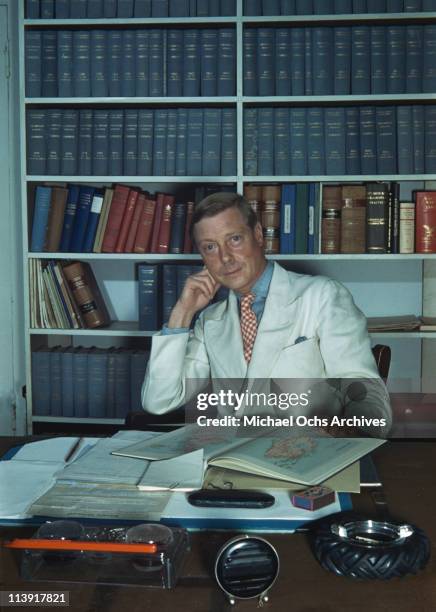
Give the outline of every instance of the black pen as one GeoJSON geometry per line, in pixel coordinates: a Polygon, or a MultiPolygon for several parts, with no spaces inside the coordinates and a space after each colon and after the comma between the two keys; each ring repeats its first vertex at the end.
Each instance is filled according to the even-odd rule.
{"type": "Polygon", "coordinates": [[[64,461],[67,462],[70,460],[79,447],[81,443],[83,438],[81,437],[80,436],[71,448],[65,457],[64,461]]]}

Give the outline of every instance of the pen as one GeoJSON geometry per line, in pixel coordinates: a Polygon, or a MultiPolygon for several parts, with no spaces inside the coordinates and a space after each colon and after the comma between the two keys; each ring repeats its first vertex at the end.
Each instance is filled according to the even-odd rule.
{"type": "Polygon", "coordinates": [[[70,460],[79,447],[82,441],[82,437],[79,437],[77,440],[68,452],[66,456],[65,457],[64,461],[67,462],[70,460]]]}

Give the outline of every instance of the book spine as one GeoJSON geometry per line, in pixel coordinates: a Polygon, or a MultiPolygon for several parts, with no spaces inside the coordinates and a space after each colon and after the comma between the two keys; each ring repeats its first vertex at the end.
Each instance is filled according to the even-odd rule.
{"type": "Polygon", "coordinates": [[[31,357],[32,367],[32,413],[39,416],[46,416],[50,415],[50,398],[51,394],[50,383],[50,349],[40,349],[37,351],[32,351],[31,357]]]}
{"type": "Polygon", "coordinates": [[[276,108],[274,111],[274,128],[273,132],[274,136],[274,170],[277,175],[282,175],[282,176],[290,174],[290,136],[289,113],[289,108],[276,108]]]}
{"type": "Polygon", "coordinates": [[[153,144],[153,175],[158,176],[164,176],[166,171],[166,143],[168,114],[168,110],[158,109],[154,111],[153,144]]]}
{"type": "Polygon", "coordinates": [[[169,253],[182,254],[183,252],[184,233],[186,218],[186,204],[183,202],[176,202],[173,209],[170,234],[169,253]]]}
{"type": "Polygon", "coordinates": [[[258,95],[263,96],[271,96],[275,95],[275,77],[274,58],[275,54],[274,49],[274,30],[271,28],[259,28],[257,31],[257,83],[258,95]]]}
{"type": "Polygon", "coordinates": [[[275,16],[280,15],[280,1],[278,0],[262,0],[262,14],[265,16],[275,16]]]}
{"type": "Polygon", "coordinates": [[[70,19],[82,19],[86,18],[87,8],[87,0],[76,0],[72,1],[70,0],[70,19]]]}
{"type": "Polygon", "coordinates": [[[346,173],[349,175],[357,175],[361,173],[360,154],[360,132],[359,111],[359,107],[350,107],[345,109],[345,121],[346,143],[345,158],[346,156],[346,173]]]}
{"type": "Polygon", "coordinates": [[[107,325],[110,321],[109,315],[106,306],[91,268],[89,265],[83,262],[76,262],[64,266],[63,271],[75,301],[79,308],[84,321],[88,328],[95,328],[107,325]]]}
{"type": "Polygon", "coordinates": [[[103,0],[87,0],[87,19],[99,19],[104,17],[103,4],[103,0]]]}
{"type": "Polygon", "coordinates": [[[356,26],[352,28],[352,53],[351,64],[352,68],[351,81],[351,90],[352,94],[363,95],[371,93],[370,42],[370,28],[367,26],[356,26]]]}
{"type": "Polygon", "coordinates": [[[73,352],[71,348],[69,349],[64,349],[61,354],[61,375],[62,397],[61,413],[63,417],[70,417],[74,416],[74,390],[73,367],[73,352]]]}
{"type": "Polygon", "coordinates": [[[220,0],[220,16],[235,16],[236,14],[236,4],[235,0],[220,0]]]}
{"type": "Polygon", "coordinates": [[[106,391],[106,418],[115,418],[116,414],[115,409],[115,356],[116,349],[113,348],[113,347],[108,349],[107,362],[107,368],[106,391]]]}
{"type": "Polygon", "coordinates": [[[243,120],[244,142],[244,174],[248,176],[256,176],[258,173],[258,109],[254,108],[246,108],[244,111],[243,120]]]}
{"type": "Polygon", "coordinates": [[[117,17],[122,18],[129,18],[133,17],[134,13],[134,8],[135,0],[118,0],[117,7],[117,17]]]}
{"type": "Polygon", "coordinates": [[[188,116],[188,110],[180,107],[177,111],[176,147],[175,174],[178,176],[184,176],[187,172],[187,154],[186,150],[187,144],[188,116]]]}
{"type": "Polygon", "coordinates": [[[130,189],[122,185],[117,185],[115,188],[108,217],[106,228],[103,239],[101,252],[106,253],[110,253],[114,252],[116,243],[120,229],[130,189]]]}
{"type": "Polygon", "coordinates": [[[140,176],[149,176],[152,174],[153,154],[153,109],[138,109],[138,133],[137,170],[137,174],[140,176]]]}
{"type": "Polygon", "coordinates": [[[115,252],[120,253],[124,252],[125,247],[129,230],[133,217],[139,192],[131,188],[129,194],[124,212],[123,217],[115,247],[115,252]]]}
{"type": "Polygon", "coordinates": [[[57,80],[57,32],[48,30],[42,32],[42,76],[41,95],[44,97],[55,97],[58,95],[57,80]]]}
{"type": "Polygon", "coordinates": [[[97,97],[107,97],[109,91],[107,77],[107,67],[106,32],[103,30],[93,30],[91,33],[91,42],[90,40],[91,56],[92,60],[90,64],[91,91],[91,95],[97,97]]]}
{"type": "Polygon", "coordinates": [[[221,142],[222,122],[221,109],[211,109],[205,108],[204,113],[203,144],[202,175],[210,176],[219,176],[221,173],[221,142]]]}
{"type": "MultiPolygon", "coordinates": [[[[136,43],[135,82],[136,96],[141,97],[147,97],[149,90],[149,34],[148,30],[135,30],[136,43]]],[[[168,95],[173,95],[168,91],[168,95]]]]}
{"type": "Polygon", "coordinates": [[[82,246],[82,252],[89,253],[93,251],[94,242],[97,230],[98,224],[102,209],[103,201],[103,195],[100,193],[95,193],[93,196],[91,206],[88,217],[88,219],[82,246]]]}
{"type": "Polygon", "coordinates": [[[244,0],[244,7],[243,14],[247,16],[261,16],[262,14],[262,5],[261,0],[244,0]]]}
{"type": "Polygon", "coordinates": [[[191,108],[188,111],[188,121],[187,144],[186,150],[187,164],[187,174],[190,176],[201,176],[202,172],[203,146],[203,124],[204,120],[203,109],[191,108]]]}
{"type": "Polygon", "coordinates": [[[68,190],[60,187],[52,187],[52,193],[51,202],[48,225],[45,240],[44,250],[47,252],[56,252],[59,247],[64,216],[68,190]]]}
{"type": "Polygon", "coordinates": [[[217,96],[234,96],[236,92],[236,35],[234,29],[226,28],[222,28],[218,30],[218,38],[217,42],[218,46],[217,71],[217,96]]]}
{"type": "MultiPolygon", "coordinates": [[[[351,29],[348,27],[336,27],[334,30],[334,67],[334,95],[348,95],[351,91],[351,29]]],[[[331,56],[329,60],[331,64],[331,56]]]]}
{"type": "Polygon", "coordinates": [[[151,16],[154,17],[168,17],[168,0],[152,0],[151,11],[151,16]]]}
{"type": "Polygon", "coordinates": [[[291,32],[289,28],[279,28],[275,30],[275,89],[276,95],[283,96],[291,96],[291,32]]]}
{"type": "Polygon", "coordinates": [[[167,96],[177,96],[179,97],[183,95],[183,30],[168,30],[168,46],[167,69],[167,96]]]}
{"type": "Polygon", "coordinates": [[[47,109],[47,149],[46,153],[47,157],[46,162],[46,172],[50,175],[59,175],[61,166],[61,130],[63,114],[61,109],[47,109]]]}
{"type": "Polygon", "coordinates": [[[106,415],[106,392],[107,370],[107,355],[106,351],[100,349],[91,348],[88,355],[87,387],[88,401],[88,416],[92,418],[104,418],[106,415]]]}
{"type": "Polygon", "coordinates": [[[367,252],[374,254],[387,252],[388,232],[388,209],[389,193],[387,184],[377,184],[369,183],[367,186],[367,234],[366,238],[367,248],[367,252]]]}
{"type": "Polygon", "coordinates": [[[313,95],[313,81],[312,66],[313,44],[313,32],[311,28],[304,28],[304,46],[305,64],[304,81],[305,95],[313,95]]]}
{"type": "Polygon", "coordinates": [[[103,176],[108,174],[109,141],[109,110],[93,110],[93,134],[92,153],[93,157],[92,162],[92,172],[94,176],[103,176]]]}
{"type": "Polygon", "coordinates": [[[171,224],[173,213],[173,203],[164,203],[162,211],[162,215],[161,222],[159,228],[158,241],[157,252],[160,254],[167,254],[169,250],[171,228],[171,224]]]}
{"type": "Polygon", "coordinates": [[[25,33],[25,89],[26,97],[41,97],[42,93],[42,36],[40,31],[34,30],[27,30],[25,33]]]}
{"type": "Polygon", "coordinates": [[[121,176],[123,173],[123,144],[124,136],[123,132],[124,124],[124,110],[112,109],[109,112],[109,132],[108,136],[109,148],[108,171],[110,176],[121,176]]]}
{"type": "Polygon", "coordinates": [[[296,186],[296,229],[295,252],[299,254],[303,254],[307,253],[308,229],[309,216],[308,211],[308,203],[309,189],[307,183],[298,183],[296,186]]]}
{"type": "Polygon", "coordinates": [[[340,253],[341,239],[341,210],[342,206],[341,191],[341,186],[336,186],[324,185],[322,189],[322,209],[321,232],[321,253],[326,253],[331,254],[340,253]]]}
{"type": "Polygon", "coordinates": [[[300,96],[305,95],[305,32],[304,28],[295,27],[297,28],[291,28],[290,33],[291,54],[292,58],[291,67],[291,90],[293,96],[300,96]]]}
{"type": "Polygon", "coordinates": [[[421,106],[416,105],[412,106],[413,134],[414,171],[415,174],[423,174],[425,167],[425,159],[424,155],[425,145],[424,122],[424,108],[421,106]]]}
{"type": "Polygon", "coordinates": [[[406,27],[406,93],[419,93],[423,91],[423,27],[416,25],[406,27]]]}
{"type": "Polygon", "coordinates": [[[365,207],[349,207],[343,206],[341,213],[341,247],[340,252],[344,254],[365,253],[365,231],[366,211],[365,207]]]}
{"type": "Polygon", "coordinates": [[[45,238],[48,224],[51,202],[52,188],[38,185],[35,191],[35,196],[33,217],[32,230],[30,242],[30,252],[41,252],[44,250],[45,238]]]}
{"type": "Polygon", "coordinates": [[[391,238],[390,243],[390,253],[396,254],[400,252],[399,248],[400,232],[400,184],[396,182],[391,183],[390,195],[392,206],[391,238]]]}
{"type": "Polygon", "coordinates": [[[92,176],[92,151],[93,129],[93,110],[89,109],[79,109],[79,127],[78,150],[78,174],[84,176],[92,176]]]}
{"type": "Polygon", "coordinates": [[[27,173],[30,175],[42,175],[46,173],[46,159],[47,153],[46,149],[47,145],[46,135],[47,115],[46,110],[32,109],[27,111],[26,120],[26,139],[27,161],[27,173]]]}
{"type": "Polygon", "coordinates": [[[387,62],[387,93],[392,94],[406,92],[406,28],[402,26],[386,26],[387,62]]]}
{"type": "Polygon", "coordinates": [[[325,174],[325,157],[324,114],[324,110],[321,108],[307,108],[307,159],[308,175],[321,175],[325,174]]]}
{"type": "Polygon", "coordinates": [[[124,248],[124,253],[132,253],[135,240],[141,216],[144,208],[145,202],[145,196],[143,193],[139,193],[137,198],[133,215],[128,232],[127,239],[124,248]]]}
{"type": "Polygon", "coordinates": [[[428,173],[436,173],[436,106],[424,106],[424,130],[425,137],[424,150],[425,172],[428,173]]]}
{"type": "Polygon", "coordinates": [[[136,95],[135,86],[135,81],[136,71],[135,63],[136,45],[136,33],[132,30],[122,30],[122,59],[121,95],[124,97],[132,97],[136,95]]]}
{"type": "Polygon", "coordinates": [[[169,4],[168,11],[170,17],[190,17],[189,10],[189,0],[169,0],[169,4]]]}
{"type": "Polygon", "coordinates": [[[138,267],[138,292],[139,330],[157,330],[159,326],[158,313],[158,269],[157,265],[151,264],[140,264],[138,267]]]}
{"type": "Polygon", "coordinates": [[[391,13],[402,13],[404,9],[403,6],[403,0],[386,0],[386,12],[391,13]]]}
{"type": "Polygon", "coordinates": [[[334,0],[334,13],[337,14],[349,14],[353,12],[352,9],[352,0],[334,0]]]}
{"type": "Polygon", "coordinates": [[[201,78],[201,96],[217,96],[217,69],[218,33],[216,29],[205,29],[200,31],[200,62],[201,66],[200,70],[201,78]]]}
{"type": "Polygon", "coordinates": [[[88,385],[87,381],[88,375],[88,353],[86,349],[82,348],[76,348],[73,353],[73,381],[74,379],[73,393],[74,417],[88,417],[88,385]]]}
{"type": "Polygon", "coordinates": [[[258,108],[258,175],[274,175],[274,142],[270,135],[273,134],[274,124],[274,112],[272,108],[258,108]]]}
{"type": "Polygon", "coordinates": [[[412,110],[412,106],[398,106],[397,111],[397,140],[398,162],[398,170],[399,174],[414,174],[413,129],[412,110]]]}
{"type": "Polygon", "coordinates": [[[73,31],[73,87],[74,95],[80,97],[87,97],[91,96],[90,67],[90,32],[82,30],[73,31]]]}
{"type": "Polygon", "coordinates": [[[280,216],[280,254],[293,254],[295,251],[296,225],[296,184],[284,184],[282,188],[282,196],[280,216]]]}
{"type": "Polygon", "coordinates": [[[77,110],[64,109],[63,112],[62,135],[61,146],[61,174],[68,176],[77,174],[78,162],[78,144],[79,122],[79,115],[77,110]]]}
{"type": "Polygon", "coordinates": [[[78,185],[69,185],[68,194],[65,211],[62,231],[59,249],[60,252],[70,252],[70,245],[79,198],[80,189],[78,185]]]}
{"type": "Polygon", "coordinates": [[[194,202],[187,202],[186,207],[186,219],[184,235],[183,248],[183,253],[187,254],[191,253],[192,249],[192,243],[191,239],[190,230],[192,219],[194,208],[194,202]]]}
{"type": "Polygon", "coordinates": [[[396,130],[396,111],[395,107],[376,107],[376,114],[377,144],[377,174],[395,174],[397,171],[397,153],[396,130]]]}
{"type": "Polygon", "coordinates": [[[376,121],[375,108],[370,106],[359,108],[360,120],[361,161],[361,173],[370,175],[377,173],[377,144],[376,121]]]}
{"type": "Polygon", "coordinates": [[[221,174],[224,176],[235,176],[237,172],[237,160],[236,125],[236,109],[222,108],[222,132],[221,155],[221,174]]]}
{"type": "Polygon", "coordinates": [[[200,39],[198,30],[191,29],[183,30],[184,61],[183,59],[183,96],[195,97],[200,95],[200,56],[199,52],[200,46],[200,39]]]}
{"type": "Polygon", "coordinates": [[[174,176],[176,173],[176,158],[177,136],[177,109],[168,109],[167,120],[166,149],[166,163],[165,176],[174,176]]]}
{"type": "Polygon", "coordinates": [[[415,192],[415,249],[416,253],[436,253],[436,191],[424,191],[422,192],[415,192]]]}
{"type": "Polygon", "coordinates": [[[370,59],[371,63],[371,94],[385,94],[387,91],[387,63],[386,28],[383,26],[375,26],[370,28],[371,38],[371,55],[370,59]]]}
{"type": "Polygon", "coordinates": [[[363,14],[367,12],[367,0],[353,0],[353,13],[356,14],[363,14]]]}
{"type": "Polygon", "coordinates": [[[149,246],[155,211],[155,201],[153,200],[146,199],[144,205],[139,222],[138,228],[133,248],[133,253],[145,253],[150,251],[149,246]]]}
{"type": "Polygon", "coordinates": [[[412,202],[400,202],[400,225],[399,248],[399,252],[402,254],[409,254],[415,252],[415,204],[412,202]]]}
{"type": "MultiPolygon", "coordinates": [[[[130,352],[124,349],[118,349],[115,353],[115,378],[114,393],[115,417],[124,419],[130,407],[130,352]]],[[[154,3],[157,0],[153,0],[154,3]]]]}
{"type": "Polygon", "coordinates": [[[73,35],[72,31],[64,30],[66,31],[58,31],[57,46],[57,71],[58,93],[59,97],[72,97],[74,92],[73,83],[74,79],[73,60],[73,35]]]}
{"type": "Polygon", "coordinates": [[[107,34],[108,79],[109,96],[121,97],[122,66],[122,34],[121,30],[110,30],[107,34]]]}
{"type": "Polygon", "coordinates": [[[26,18],[29,19],[39,19],[40,17],[40,0],[26,0],[25,9],[26,7],[26,18]]]}
{"type": "Polygon", "coordinates": [[[131,400],[130,409],[133,411],[137,411],[142,410],[141,394],[141,390],[145,375],[146,368],[149,356],[149,351],[133,351],[130,356],[130,396],[131,400]]]}
{"type": "Polygon", "coordinates": [[[62,397],[61,374],[61,356],[60,347],[53,347],[50,351],[49,355],[50,367],[50,416],[62,416],[62,397]]]}
{"type": "Polygon", "coordinates": [[[312,65],[313,95],[329,95],[334,93],[333,89],[334,85],[334,62],[331,61],[334,56],[334,48],[333,29],[330,27],[315,27],[312,32],[312,65]]]}
{"type": "Polygon", "coordinates": [[[70,251],[78,253],[83,252],[84,239],[90,211],[95,190],[93,187],[82,186],[80,188],[79,197],[70,244],[70,251]]]}
{"type": "Polygon", "coordinates": [[[342,175],[346,173],[346,162],[345,158],[346,140],[346,117],[344,108],[326,108],[324,112],[325,134],[325,152],[326,174],[333,175],[342,175]]]}
{"type": "Polygon", "coordinates": [[[124,113],[124,124],[123,129],[124,133],[123,146],[123,174],[129,176],[135,176],[137,172],[138,142],[138,109],[125,108],[124,113]]]}

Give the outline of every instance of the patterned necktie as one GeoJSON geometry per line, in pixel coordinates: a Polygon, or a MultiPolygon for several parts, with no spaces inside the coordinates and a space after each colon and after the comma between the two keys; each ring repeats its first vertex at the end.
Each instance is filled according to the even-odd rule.
{"type": "Polygon", "coordinates": [[[241,319],[240,321],[242,338],[243,342],[244,356],[247,363],[249,363],[251,359],[254,344],[257,332],[257,320],[252,308],[252,304],[255,298],[254,294],[250,293],[241,298],[241,319]]]}

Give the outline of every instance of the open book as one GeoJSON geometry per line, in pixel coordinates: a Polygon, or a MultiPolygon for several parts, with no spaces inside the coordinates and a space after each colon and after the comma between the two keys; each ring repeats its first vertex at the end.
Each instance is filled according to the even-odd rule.
{"type": "Polygon", "coordinates": [[[163,434],[152,440],[131,445],[113,452],[118,455],[140,458],[152,461],[172,458],[203,448],[206,465],[307,485],[319,484],[384,443],[384,440],[364,438],[335,438],[299,428],[299,431],[282,429],[265,430],[263,434],[249,437],[247,432],[243,432],[238,428],[222,428],[213,430],[190,425],[167,434],[163,434]]]}

